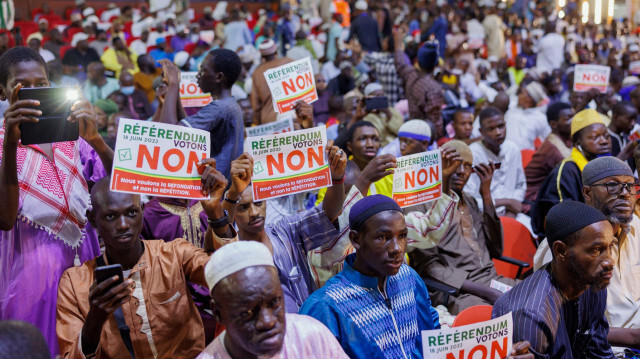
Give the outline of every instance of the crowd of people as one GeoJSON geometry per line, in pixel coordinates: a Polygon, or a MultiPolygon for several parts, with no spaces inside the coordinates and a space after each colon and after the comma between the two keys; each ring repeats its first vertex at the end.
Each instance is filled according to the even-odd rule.
{"type": "Polygon", "coordinates": [[[419,358],[424,356],[421,331],[449,327],[460,312],[476,305],[493,305],[493,317],[513,314],[513,358],[637,358],[640,354],[640,214],[636,204],[640,150],[640,38],[632,17],[594,21],[572,0],[561,7],[546,1],[287,0],[253,12],[244,2],[218,2],[196,13],[186,1],[172,1],[164,8],[109,6],[102,10],[77,0],[74,8],[58,15],[46,2],[26,19],[0,8],[0,110],[3,114],[0,141],[0,358],[419,358]],[[198,162],[205,201],[157,197],[109,191],[119,120],[123,118],[196,128],[210,132],[209,157],[198,162]],[[252,191],[254,160],[244,147],[245,129],[291,117],[296,130],[325,126],[330,143],[325,146],[332,186],[259,202],[252,191]],[[20,129],[43,116],[38,101],[19,98],[20,89],[76,86],[81,97],[72,105],[68,121],[79,124],[79,140],[23,146],[20,129]],[[392,198],[393,174],[400,157],[436,150],[440,152],[442,196],[430,202],[402,208],[392,198]],[[278,114],[264,72],[306,57],[311,61],[318,99],[311,103],[297,102],[290,113],[278,114]],[[503,224],[506,216],[517,221],[537,248],[531,267],[520,279],[499,275],[493,261],[519,242],[507,239],[503,224]],[[198,87],[212,99],[204,107],[184,107],[180,92],[182,72],[196,72],[198,87]],[[608,67],[607,85],[596,88],[577,87],[576,66],[592,64],[608,67]],[[124,276],[98,280],[95,268],[120,264],[124,276]],[[368,107],[369,98],[384,106],[368,107]]]}

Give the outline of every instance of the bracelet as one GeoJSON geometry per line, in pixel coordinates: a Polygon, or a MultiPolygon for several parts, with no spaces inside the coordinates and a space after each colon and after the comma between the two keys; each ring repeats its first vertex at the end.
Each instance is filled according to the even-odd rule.
{"type": "Polygon", "coordinates": [[[238,204],[240,201],[240,199],[235,200],[235,201],[228,198],[226,194],[225,193],[224,200],[225,201],[226,201],[232,204],[238,204]]]}
{"type": "Polygon", "coordinates": [[[332,183],[335,184],[340,184],[344,183],[345,178],[344,174],[340,179],[337,180],[332,178],[332,183]]]}
{"type": "Polygon", "coordinates": [[[208,224],[213,228],[217,229],[225,226],[229,224],[228,210],[223,210],[224,215],[220,218],[215,220],[207,219],[208,224]]]}

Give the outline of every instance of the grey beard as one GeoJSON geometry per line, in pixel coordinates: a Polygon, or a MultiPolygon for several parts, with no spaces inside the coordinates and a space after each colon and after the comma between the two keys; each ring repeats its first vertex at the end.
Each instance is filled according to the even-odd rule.
{"type": "Polygon", "coordinates": [[[611,209],[607,207],[604,203],[600,202],[597,198],[593,197],[593,207],[597,209],[603,213],[611,224],[626,224],[630,223],[632,219],[633,213],[628,216],[624,215],[620,215],[616,213],[611,209]]]}

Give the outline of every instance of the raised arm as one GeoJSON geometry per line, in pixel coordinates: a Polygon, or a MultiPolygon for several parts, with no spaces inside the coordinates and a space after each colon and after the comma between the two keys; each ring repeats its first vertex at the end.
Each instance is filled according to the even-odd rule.
{"type": "Polygon", "coordinates": [[[159,61],[162,65],[163,71],[163,80],[167,85],[164,102],[162,108],[160,118],[160,122],[171,124],[177,124],[179,120],[177,111],[179,98],[180,71],[169,59],[163,59],[159,61]]]}
{"type": "Polygon", "coordinates": [[[230,221],[228,216],[225,216],[221,203],[228,181],[221,172],[215,169],[216,161],[212,157],[201,161],[199,165],[204,167],[201,179],[203,194],[211,197],[201,201],[202,206],[208,217],[208,225],[204,240],[204,250],[209,253],[213,252],[217,246],[214,245],[214,233],[217,238],[224,238],[226,239],[235,237],[235,232],[230,221]]]}
{"type": "Polygon", "coordinates": [[[329,187],[323,200],[323,208],[325,213],[333,223],[342,212],[342,208],[345,196],[344,189],[344,179],[347,161],[347,157],[343,150],[336,146],[328,145],[326,149],[328,156],[333,186],[329,187]]]}

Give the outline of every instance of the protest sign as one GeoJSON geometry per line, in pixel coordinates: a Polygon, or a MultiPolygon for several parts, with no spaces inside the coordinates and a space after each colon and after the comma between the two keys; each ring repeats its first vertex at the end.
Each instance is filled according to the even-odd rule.
{"type": "Polygon", "coordinates": [[[127,119],[120,119],[118,129],[110,184],[111,191],[124,192],[169,197],[203,199],[201,181],[201,175],[197,167],[197,162],[208,157],[210,149],[210,133],[206,131],[175,125],[127,119]]]}
{"type": "Polygon", "coordinates": [[[181,78],[179,90],[180,98],[183,107],[203,107],[213,101],[210,94],[202,92],[199,86],[196,78],[197,72],[181,72],[181,78]]]}
{"type": "Polygon", "coordinates": [[[629,140],[632,141],[639,141],[640,139],[640,129],[637,130],[633,132],[629,135],[629,140]]]}
{"type": "Polygon", "coordinates": [[[249,152],[254,159],[253,192],[253,201],[261,201],[266,199],[279,197],[329,186],[332,182],[328,161],[326,157],[325,148],[327,141],[325,126],[321,126],[304,130],[263,136],[249,137],[245,140],[244,150],[249,152]]]}
{"type": "Polygon", "coordinates": [[[441,182],[442,169],[441,158],[439,150],[435,150],[407,156],[404,156],[397,159],[397,167],[394,172],[393,177],[393,190],[392,197],[402,208],[427,202],[441,197],[442,191],[442,180],[441,182]]]}
{"type": "Polygon", "coordinates": [[[245,128],[246,133],[247,137],[265,136],[266,135],[283,133],[290,132],[294,130],[293,123],[293,119],[290,117],[288,117],[283,119],[261,125],[250,127],[245,128]]]}
{"type": "Polygon", "coordinates": [[[290,111],[294,108],[295,103],[301,100],[309,104],[315,102],[318,98],[312,66],[309,58],[305,58],[265,71],[264,75],[272,95],[273,103],[275,111],[281,114],[290,111]]]}
{"type": "Polygon", "coordinates": [[[609,82],[609,78],[611,70],[609,66],[593,65],[585,65],[579,64],[575,66],[573,90],[577,92],[585,92],[593,88],[598,89],[601,93],[605,93],[609,82]]]}
{"type": "Polygon", "coordinates": [[[468,325],[437,330],[422,331],[423,353],[425,358],[436,359],[500,359],[507,358],[510,354],[512,350],[512,337],[513,333],[512,314],[509,313],[505,315],[491,320],[468,325]]]}

